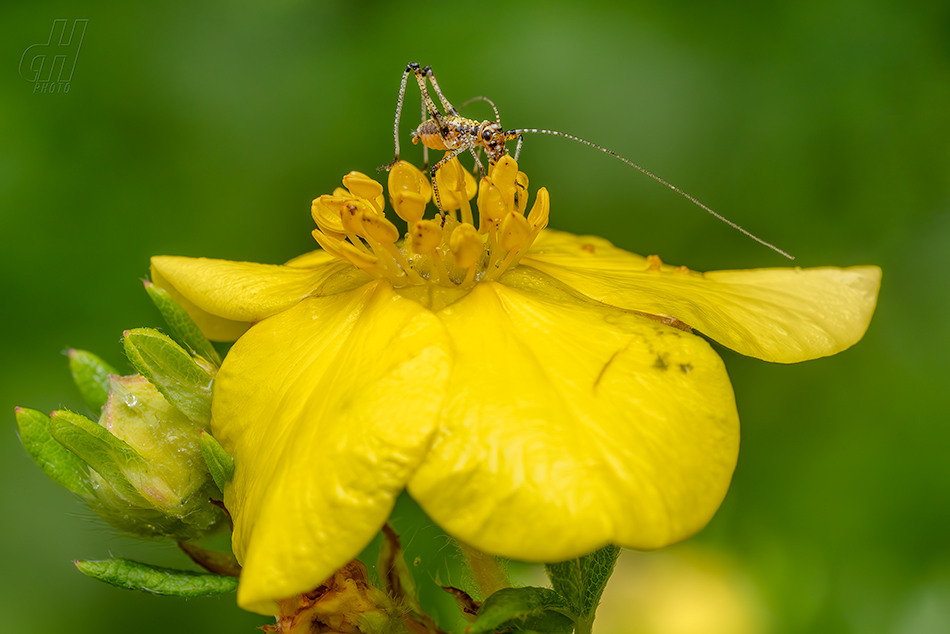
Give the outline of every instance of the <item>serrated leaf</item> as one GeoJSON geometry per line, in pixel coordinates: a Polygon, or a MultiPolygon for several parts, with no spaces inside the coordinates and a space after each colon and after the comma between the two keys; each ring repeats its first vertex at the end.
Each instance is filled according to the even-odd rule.
{"type": "Polygon", "coordinates": [[[71,375],[84,401],[93,412],[100,412],[108,397],[109,389],[109,375],[118,374],[114,368],[95,354],[83,350],[71,349],[67,351],[71,375]]]}
{"type": "Polygon", "coordinates": [[[176,338],[195,353],[205,358],[216,366],[221,366],[221,358],[211,343],[204,335],[188,314],[171,296],[167,290],[160,288],[145,280],[145,288],[154,304],[158,309],[169,328],[176,338]]]}
{"type": "Polygon", "coordinates": [[[124,332],[123,343],[127,357],[137,371],[146,377],[163,395],[168,401],[194,422],[204,424],[210,419],[211,385],[213,376],[196,364],[192,356],[169,337],[156,330],[148,328],[139,328],[124,332]]]}
{"type": "Polygon", "coordinates": [[[212,596],[232,592],[237,588],[238,580],[234,577],[165,568],[125,559],[117,558],[103,561],[76,561],[75,564],[79,570],[88,576],[117,587],[160,595],[186,597],[212,596]]]}
{"type": "Polygon", "coordinates": [[[210,474],[219,490],[223,492],[225,484],[233,479],[234,473],[234,460],[219,443],[206,431],[202,430],[199,436],[201,452],[210,474]]]}
{"type": "Polygon", "coordinates": [[[544,632],[548,634],[571,634],[574,630],[574,621],[571,610],[563,598],[551,589],[534,587],[500,589],[485,600],[474,623],[466,630],[466,634],[490,634],[503,629],[544,632]]]}
{"type": "Polygon", "coordinates": [[[15,412],[21,443],[29,455],[45,474],[58,484],[73,492],[85,497],[91,496],[93,492],[87,464],[54,438],[50,432],[50,416],[36,410],[16,407],[15,412]]]}
{"type": "Polygon", "coordinates": [[[51,436],[92,468],[107,482],[115,488],[116,492],[132,504],[149,506],[129,481],[125,473],[132,470],[144,471],[148,469],[146,461],[128,444],[115,436],[103,427],[81,415],[67,410],[58,410],[53,412],[50,418],[49,429],[51,436]]]}
{"type": "Polygon", "coordinates": [[[581,619],[587,619],[593,615],[599,602],[607,582],[611,576],[620,552],[620,547],[610,545],[583,557],[556,564],[547,564],[545,568],[555,591],[562,596],[581,619]]]}

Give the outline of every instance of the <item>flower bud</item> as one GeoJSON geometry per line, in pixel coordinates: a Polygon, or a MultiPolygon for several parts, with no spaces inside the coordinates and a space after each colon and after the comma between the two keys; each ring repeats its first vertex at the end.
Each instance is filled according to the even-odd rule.
{"type": "MultiPolygon", "coordinates": [[[[147,280],[143,282],[149,296],[176,338],[193,352],[217,367],[221,364],[220,356],[211,343],[184,309],[174,300],[166,289],[160,288],[147,280]]],[[[110,374],[116,374],[113,370],[110,374]]]]}
{"type": "Polygon", "coordinates": [[[109,388],[109,375],[117,373],[112,367],[98,356],[84,350],[69,349],[66,354],[69,358],[69,367],[75,383],[84,401],[92,411],[99,412],[107,400],[109,388]]]}
{"type": "Polygon", "coordinates": [[[53,438],[50,432],[51,417],[36,410],[17,407],[15,412],[20,440],[28,454],[47,476],[63,487],[85,498],[90,498],[93,494],[93,489],[87,466],[81,459],[53,438]]]}
{"type": "Polygon", "coordinates": [[[49,435],[84,464],[89,486],[83,497],[102,518],[120,530],[143,536],[168,536],[180,540],[192,540],[215,529],[224,518],[223,512],[209,502],[209,497],[217,495],[216,488],[203,459],[199,435],[202,428],[171,405],[145,377],[139,375],[124,377],[112,375],[110,379],[111,390],[99,424],[69,410],[54,411],[49,420],[49,435]]]}
{"type": "Polygon", "coordinates": [[[193,421],[203,425],[210,419],[211,387],[214,369],[199,365],[200,358],[194,358],[171,339],[157,330],[146,327],[125,331],[123,341],[126,354],[133,367],[152,382],[168,401],[193,421]]]}

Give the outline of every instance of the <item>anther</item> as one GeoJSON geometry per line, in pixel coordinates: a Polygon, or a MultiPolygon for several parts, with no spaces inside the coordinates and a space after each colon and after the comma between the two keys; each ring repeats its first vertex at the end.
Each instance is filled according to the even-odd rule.
{"type": "Polygon", "coordinates": [[[312,217],[320,230],[328,234],[341,239],[345,236],[345,230],[342,223],[340,214],[344,199],[336,196],[328,195],[323,195],[318,198],[313,200],[311,210],[312,217]]]}
{"type": "Polygon", "coordinates": [[[527,217],[528,224],[531,227],[532,233],[535,236],[548,225],[550,210],[550,197],[547,189],[542,187],[536,194],[535,202],[527,217]]]}
{"type": "Polygon", "coordinates": [[[467,269],[475,265],[481,257],[485,246],[476,229],[472,224],[462,223],[455,228],[450,237],[449,242],[449,247],[455,261],[456,266],[460,268],[467,269]]]}

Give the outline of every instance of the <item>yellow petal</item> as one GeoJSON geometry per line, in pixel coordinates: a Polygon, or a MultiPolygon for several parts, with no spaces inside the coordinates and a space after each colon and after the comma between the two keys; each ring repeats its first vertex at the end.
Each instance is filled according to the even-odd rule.
{"type": "Polygon", "coordinates": [[[595,303],[547,282],[542,275],[523,269],[507,274],[505,283],[479,283],[470,294],[438,313],[453,338],[455,360],[441,426],[424,461],[409,482],[408,490],[432,518],[451,535],[484,551],[518,559],[551,562],[579,556],[609,543],[644,549],[660,547],[692,535],[709,521],[725,494],[737,459],[739,428],[733,392],[721,360],[702,338],[626,311],[595,303]]]}
{"type": "Polygon", "coordinates": [[[580,236],[548,230],[542,233],[521,262],[559,280],[592,299],[623,308],[677,319],[740,353],[774,362],[791,363],[835,354],[851,346],[863,337],[875,308],[881,273],[879,267],[869,266],[846,268],[785,268],[698,273],[665,266],[652,270],[646,258],[618,249],[601,237],[580,236]]]}
{"type": "Polygon", "coordinates": [[[176,290],[170,281],[166,279],[155,266],[153,257],[153,264],[150,275],[151,280],[155,285],[168,291],[171,296],[190,316],[205,336],[214,341],[234,341],[244,333],[250,325],[248,322],[231,320],[210,313],[200,308],[176,290]]]}
{"type": "Polygon", "coordinates": [[[206,335],[213,340],[234,340],[252,323],[287,309],[307,296],[342,292],[365,282],[369,277],[351,266],[332,257],[307,254],[283,266],[200,258],[162,256],[152,257],[152,281],[157,285],[170,291],[189,313],[206,335]]]}
{"type": "Polygon", "coordinates": [[[216,377],[211,431],[235,460],[236,474],[224,495],[234,521],[233,548],[243,568],[237,602],[244,608],[266,614],[277,613],[273,601],[313,589],[368,545],[388,517],[395,499],[427,448],[443,399],[443,387],[450,371],[446,333],[433,314],[415,302],[398,296],[386,281],[376,281],[342,294],[307,298],[290,309],[256,324],[234,345],[216,377]]]}
{"type": "Polygon", "coordinates": [[[314,268],[334,261],[336,258],[332,255],[321,249],[315,250],[298,256],[286,262],[284,266],[289,266],[299,268],[314,268]]]}

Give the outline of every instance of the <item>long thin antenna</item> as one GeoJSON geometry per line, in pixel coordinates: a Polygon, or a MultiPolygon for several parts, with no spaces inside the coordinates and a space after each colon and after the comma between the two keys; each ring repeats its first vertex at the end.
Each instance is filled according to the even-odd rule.
{"type": "Polygon", "coordinates": [[[711,209],[691,195],[641,166],[606,148],[593,143],[579,137],[558,131],[542,129],[517,129],[504,132],[511,139],[519,137],[519,150],[521,145],[520,136],[525,133],[537,133],[553,135],[567,138],[601,151],[618,159],[659,183],[681,195],[719,220],[737,230],[757,242],[784,256],[790,260],[795,260],[794,256],[763,240],[711,209]]]}

